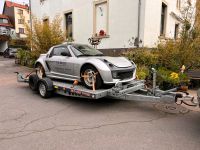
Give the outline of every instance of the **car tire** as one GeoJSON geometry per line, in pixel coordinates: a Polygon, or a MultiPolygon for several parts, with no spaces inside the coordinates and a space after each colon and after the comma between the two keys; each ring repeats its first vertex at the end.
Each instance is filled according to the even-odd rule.
{"type": "Polygon", "coordinates": [[[4,53],[3,56],[5,58],[9,58],[9,55],[6,53],[4,53]]]}
{"type": "Polygon", "coordinates": [[[32,91],[37,91],[38,89],[38,83],[39,79],[37,75],[35,74],[31,75],[30,74],[29,81],[29,86],[32,91]]]}
{"type": "MultiPolygon", "coordinates": [[[[92,65],[88,65],[84,67],[81,72],[81,76],[84,75],[86,75],[88,71],[90,71],[94,73],[97,73],[96,77],[95,88],[95,89],[99,89],[103,86],[103,82],[100,74],[97,69],[93,66],[92,65]]],[[[81,77],[82,82],[86,88],[90,89],[94,89],[93,88],[92,84],[89,84],[87,80],[88,79],[86,79],[83,77],[81,77]]]]}
{"type": "Polygon", "coordinates": [[[52,97],[53,93],[53,83],[51,79],[47,78],[42,78],[44,79],[40,79],[38,82],[38,90],[41,97],[46,99],[52,97]]]}
{"type": "Polygon", "coordinates": [[[45,77],[46,77],[45,71],[43,66],[40,64],[39,63],[36,67],[36,73],[39,78],[40,79],[41,79],[45,77]]]}

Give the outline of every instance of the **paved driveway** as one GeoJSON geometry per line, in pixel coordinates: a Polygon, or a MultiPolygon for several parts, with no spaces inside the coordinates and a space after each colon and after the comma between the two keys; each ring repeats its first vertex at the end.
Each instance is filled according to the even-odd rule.
{"type": "MultiPolygon", "coordinates": [[[[150,103],[142,103],[126,101],[120,101],[105,99],[94,101],[57,96],[48,100],[41,99],[38,94],[31,91],[26,84],[20,84],[16,82],[16,75],[12,72],[16,71],[29,72],[27,68],[14,65],[14,60],[4,59],[0,57],[0,132],[0,150],[75,150],[73,149],[82,150],[200,150],[200,112],[190,111],[183,109],[178,109],[175,114],[169,114],[162,111],[161,112],[163,105],[157,105],[150,103]]],[[[172,110],[176,108],[172,106],[168,106],[172,110]]]]}

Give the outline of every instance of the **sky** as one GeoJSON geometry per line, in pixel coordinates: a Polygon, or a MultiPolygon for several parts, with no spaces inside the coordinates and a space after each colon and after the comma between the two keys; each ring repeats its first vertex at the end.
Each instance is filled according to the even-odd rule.
{"type": "MultiPolygon", "coordinates": [[[[24,1],[27,5],[29,2],[29,0],[10,0],[10,1],[23,4],[24,1]]],[[[6,0],[0,0],[0,14],[1,14],[3,10],[4,2],[6,0]]]]}

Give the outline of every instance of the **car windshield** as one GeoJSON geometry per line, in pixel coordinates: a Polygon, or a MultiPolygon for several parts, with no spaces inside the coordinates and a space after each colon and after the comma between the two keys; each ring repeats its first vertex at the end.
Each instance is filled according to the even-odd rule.
{"type": "Polygon", "coordinates": [[[84,56],[103,56],[103,53],[87,45],[72,45],[72,50],[75,55],[75,56],[79,57],[84,56]]]}

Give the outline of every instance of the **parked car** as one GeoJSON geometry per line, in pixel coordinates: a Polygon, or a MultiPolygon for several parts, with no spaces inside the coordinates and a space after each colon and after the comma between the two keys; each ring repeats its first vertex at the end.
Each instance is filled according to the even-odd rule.
{"type": "Polygon", "coordinates": [[[47,77],[52,78],[73,81],[77,80],[83,83],[87,88],[92,89],[93,85],[94,81],[96,89],[100,89],[104,84],[108,85],[115,84],[119,82],[126,83],[124,82],[129,82],[136,78],[136,66],[134,62],[130,61],[124,57],[114,57],[104,56],[103,53],[87,45],[81,44],[72,44],[67,43],[69,44],[65,44],[54,46],[45,54],[41,54],[38,60],[36,61],[35,68],[37,68],[37,74],[39,78],[47,77]],[[96,78],[93,76],[96,75],[96,78]]]}
{"type": "Polygon", "coordinates": [[[15,48],[7,48],[4,52],[3,54],[4,58],[9,58],[16,57],[17,53],[17,50],[19,49],[15,48]]]}

